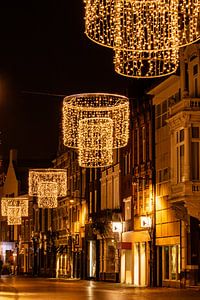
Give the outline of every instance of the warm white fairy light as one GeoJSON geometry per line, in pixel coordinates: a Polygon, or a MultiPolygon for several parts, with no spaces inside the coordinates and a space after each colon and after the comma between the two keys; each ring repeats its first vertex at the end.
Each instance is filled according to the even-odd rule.
{"type": "Polygon", "coordinates": [[[58,186],[56,182],[40,182],[38,186],[38,207],[41,208],[53,208],[57,207],[58,190],[58,186]]]}
{"type": "Polygon", "coordinates": [[[84,119],[93,118],[110,118],[113,122],[113,148],[118,148],[126,146],[128,141],[129,133],[129,101],[127,97],[119,95],[97,93],[95,94],[81,94],[69,96],[64,98],[63,105],[63,132],[64,144],[65,146],[77,149],[78,147],[78,141],[79,121],[84,119]]]}
{"type": "Polygon", "coordinates": [[[118,1],[116,8],[116,13],[118,17],[116,19],[116,29],[115,57],[114,61],[115,65],[115,71],[122,75],[133,77],[154,77],[168,75],[176,71],[178,64],[178,19],[177,0],[135,0],[133,1],[127,0],[125,1],[118,1]],[[120,16],[123,10],[123,16],[121,19],[120,16]]]}
{"type": "Polygon", "coordinates": [[[178,0],[178,10],[179,18],[178,22],[179,28],[179,45],[180,47],[185,46],[194,42],[200,39],[200,0],[178,0]]]}
{"type": "Polygon", "coordinates": [[[38,196],[39,191],[38,190],[41,183],[48,182],[56,183],[56,185],[52,185],[53,189],[51,191],[53,195],[56,190],[57,194],[57,197],[61,197],[66,195],[67,191],[67,173],[65,169],[33,169],[29,170],[29,196],[38,196]]]}
{"type": "Polygon", "coordinates": [[[85,0],[85,31],[87,36],[93,41],[102,45],[114,48],[115,54],[114,58],[115,70],[119,74],[130,77],[147,78],[165,76],[175,72],[179,62],[179,48],[194,42],[200,39],[200,0],[85,0]]]}
{"type": "Polygon", "coordinates": [[[8,208],[11,207],[21,207],[21,216],[25,217],[28,216],[28,198],[22,197],[16,197],[10,198],[6,197],[2,197],[1,202],[1,215],[3,216],[7,216],[8,214],[8,208]]]}
{"type": "Polygon", "coordinates": [[[88,37],[92,40],[104,46],[111,47],[115,46],[114,45],[115,25],[115,0],[85,0],[85,32],[88,37]]]}
{"type": "Polygon", "coordinates": [[[111,165],[113,161],[113,123],[112,119],[108,118],[88,118],[79,121],[78,145],[79,151],[79,166],[87,168],[92,168],[103,167],[111,165]]]}
{"type": "Polygon", "coordinates": [[[8,206],[7,211],[7,221],[8,225],[21,225],[21,219],[22,215],[21,208],[20,206],[8,206]]]}

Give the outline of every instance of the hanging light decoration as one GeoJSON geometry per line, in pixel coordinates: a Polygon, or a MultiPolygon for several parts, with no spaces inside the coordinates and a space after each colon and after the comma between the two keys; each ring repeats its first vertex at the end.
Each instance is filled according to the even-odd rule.
{"type": "Polygon", "coordinates": [[[129,131],[129,100],[124,96],[98,93],[96,94],[91,93],[89,94],[79,94],[66,97],[63,102],[63,129],[64,145],[71,148],[78,149],[79,153],[79,162],[80,166],[89,167],[103,167],[112,164],[112,150],[118,148],[126,146],[128,141],[129,131]],[[106,140],[105,135],[107,132],[107,138],[110,142],[110,145],[106,140]]]}
{"type": "Polygon", "coordinates": [[[40,182],[38,186],[38,207],[41,208],[53,208],[57,207],[58,190],[58,186],[56,182],[40,182]]]}
{"type": "Polygon", "coordinates": [[[115,71],[120,74],[128,77],[149,78],[165,76],[175,72],[178,66],[179,60],[179,47],[185,46],[196,41],[200,38],[200,0],[104,0],[85,0],[85,31],[87,36],[92,40],[104,46],[112,47],[115,53],[114,57],[115,71]]]}
{"type": "Polygon", "coordinates": [[[37,196],[38,198],[38,205],[39,207],[48,208],[56,207],[57,205],[57,198],[60,197],[66,196],[67,192],[67,171],[64,169],[33,169],[29,170],[29,196],[37,196]]]}
{"type": "Polygon", "coordinates": [[[115,0],[85,0],[85,32],[88,37],[95,42],[104,46],[111,47],[115,46],[114,45],[115,29],[115,0]]]}
{"type": "Polygon", "coordinates": [[[132,77],[158,77],[168,75],[176,71],[178,64],[178,19],[177,0],[135,0],[131,1],[126,0],[124,1],[119,1],[116,7],[116,13],[118,17],[116,21],[115,60],[114,58],[115,70],[116,72],[122,75],[132,77]],[[122,10],[124,16],[120,18],[122,10]]]}
{"type": "Polygon", "coordinates": [[[179,34],[179,45],[180,47],[188,45],[195,42],[200,39],[200,0],[178,0],[178,12],[179,20],[178,18],[179,34]]]}
{"type": "Polygon", "coordinates": [[[87,168],[105,167],[111,165],[113,162],[113,123],[112,119],[108,118],[87,118],[79,121],[78,141],[79,155],[79,166],[87,168]]]}
{"type": "Polygon", "coordinates": [[[129,101],[127,97],[119,95],[96,93],[98,94],[89,93],[87,94],[80,94],[68,96],[64,98],[63,105],[63,129],[64,145],[68,147],[78,149],[78,139],[79,121],[83,119],[94,118],[110,118],[113,122],[113,149],[118,148],[126,146],[128,141],[129,133],[129,101]]]}
{"type": "Polygon", "coordinates": [[[21,207],[19,206],[8,206],[7,211],[7,221],[8,225],[21,225],[22,216],[21,207]]]}
{"type": "Polygon", "coordinates": [[[28,215],[28,198],[24,197],[16,197],[10,198],[6,197],[2,197],[1,202],[1,215],[4,216],[8,216],[8,208],[11,207],[21,207],[21,216],[23,217],[27,217],[28,215]]]}

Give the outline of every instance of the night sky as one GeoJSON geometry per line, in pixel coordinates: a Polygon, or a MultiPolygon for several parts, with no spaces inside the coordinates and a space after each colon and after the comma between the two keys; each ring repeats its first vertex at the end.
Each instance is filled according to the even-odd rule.
{"type": "Polygon", "coordinates": [[[7,155],[10,148],[18,149],[20,158],[36,158],[53,159],[56,154],[58,143],[58,129],[60,118],[60,109],[64,95],[86,92],[105,92],[125,94],[129,93],[138,94],[150,85],[150,81],[142,79],[136,80],[123,77],[114,72],[113,60],[113,50],[97,45],[88,39],[84,33],[84,9],[82,0],[41,0],[27,1],[23,0],[15,1],[1,1],[0,10],[0,114],[1,145],[0,154],[7,155]]]}

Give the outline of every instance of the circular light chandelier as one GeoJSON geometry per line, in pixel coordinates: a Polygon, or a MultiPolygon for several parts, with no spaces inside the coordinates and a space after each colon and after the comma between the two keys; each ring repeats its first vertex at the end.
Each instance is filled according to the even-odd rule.
{"type": "Polygon", "coordinates": [[[128,77],[149,78],[165,76],[175,72],[178,66],[179,60],[179,48],[187,45],[196,41],[200,38],[200,0],[85,0],[85,32],[88,37],[95,42],[108,47],[112,47],[115,53],[114,57],[115,71],[120,74],[128,77]]]}
{"type": "Polygon", "coordinates": [[[104,46],[110,47],[114,47],[115,27],[115,0],[85,0],[85,32],[88,37],[95,42],[104,46]]]}
{"type": "Polygon", "coordinates": [[[85,94],[80,94],[68,96],[64,98],[63,105],[63,129],[64,145],[68,147],[78,149],[78,139],[79,121],[86,118],[110,118],[113,122],[113,149],[118,148],[126,146],[128,141],[129,133],[129,101],[127,97],[119,95],[98,93],[95,94],[91,93],[85,94]]]}
{"type": "Polygon", "coordinates": [[[1,215],[3,216],[7,216],[7,219],[8,225],[20,225],[21,223],[21,218],[23,217],[27,217],[28,215],[28,198],[22,197],[16,197],[10,198],[6,197],[2,197],[1,202],[1,215]]]}
{"type": "Polygon", "coordinates": [[[38,207],[45,208],[50,208],[57,207],[57,198],[60,197],[66,196],[67,192],[67,171],[64,169],[53,169],[47,168],[49,169],[33,169],[29,170],[29,196],[37,196],[38,198],[38,207]]]}
{"type": "Polygon", "coordinates": [[[113,162],[113,123],[112,119],[108,118],[87,118],[79,121],[78,143],[79,153],[79,166],[87,168],[105,167],[111,165],[113,162]]]}
{"type": "Polygon", "coordinates": [[[95,93],[96,94],[91,93],[87,94],[78,94],[65,97],[63,103],[63,131],[64,145],[71,148],[78,149],[79,153],[79,162],[80,166],[89,167],[103,167],[112,164],[112,154],[111,150],[123,147],[127,145],[129,134],[129,100],[124,96],[111,94],[95,93]],[[109,145],[104,136],[107,131],[107,139],[111,141],[109,145]]]}

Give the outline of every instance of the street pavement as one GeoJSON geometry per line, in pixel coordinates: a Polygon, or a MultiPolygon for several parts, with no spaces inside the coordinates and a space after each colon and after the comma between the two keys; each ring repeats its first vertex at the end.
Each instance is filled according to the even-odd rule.
{"type": "Polygon", "coordinates": [[[194,300],[200,300],[200,288],[194,287],[196,288],[177,289],[173,288],[136,288],[132,286],[114,283],[110,283],[90,281],[74,280],[51,279],[47,279],[9,276],[11,277],[0,277],[0,300],[47,300],[120,300],[194,300]]]}

